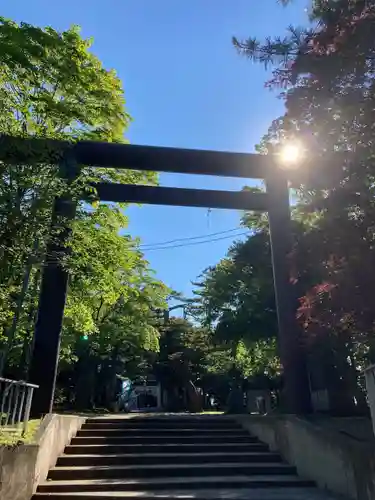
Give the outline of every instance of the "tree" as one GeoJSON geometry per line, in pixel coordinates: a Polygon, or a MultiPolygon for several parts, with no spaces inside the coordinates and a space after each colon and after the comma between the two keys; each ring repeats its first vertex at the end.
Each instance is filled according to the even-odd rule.
{"type": "Polygon", "coordinates": [[[203,400],[196,387],[202,387],[202,378],[207,371],[207,354],[212,350],[211,335],[207,329],[195,326],[186,319],[171,317],[167,322],[159,326],[160,336],[160,352],[154,361],[154,371],[158,380],[162,383],[168,394],[168,406],[173,411],[185,409],[192,411],[198,411],[202,410],[203,400]]]}
{"type": "Polygon", "coordinates": [[[62,357],[63,366],[69,369],[72,359],[77,358],[76,370],[74,376],[76,390],[74,395],[76,406],[84,408],[96,406],[107,406],[115,400],[116,375],[125,373],[129,376],[137,375],[136,366],[129,366],[137,357],[142,364],[142,353],[147,352],[157,352],[159,348],[159,333],[156,327],[154,309],[165,307],[165,299],[169,292],[168,288],[153,277],[143,256],[136,246],[138,242],[119,232],[127,226],[127,219],[119,209],[102,205],[92,212],[83,212],[73,225],[72,253],[67,262],[71,275],[70,288],[65,313],[63,334],[62,357]]]}
{"type": "Polygon", "coordinates": [[[311,212],[315,212],[315,222],[300,239],[293,253],[297,281],[303,280],[307,269],[317,279],[304,289],[298,314],[310,344],[325,346],[330,358],[328,365],[331,373],[326,378],[345,381],[346,389],[336,392],[341,395],[345,394],[347,407],[352,402],[357,368],[365,363],[366,352],[372,358],[375,320],[369,292],[375,283],[372,263],[374,259],[374,145],[373,141],[375,48],[373,37],[375,14],[375,3],[361,0],[340,0],[336,2],[314,1],[311,18],[314,26],[306,30],[289,29],[288,37],[269,39],[264,45],[252,37],[244,41],[234,40],[236,48],[244,55],[261,62],[274,65],[273,79],[267,84],[272,87],[281,88],[286,107],[285,115],[274,121],[259,147],[262,152],[275,152],[284,142],[297,140],[304,146],[310,167],[324,155],[330,155],[331,161],[327,163],[327,179],[334,177],[336,182],[323,181],[324,189],[308,183],[296,186],[302,211],[309,217],[311,212]],[[332,172],[338,165],[339,171],[332,172]]]}
{"type": "MultiPolygon", "coordinates": [[[[74,370],[82,374],[83,363],[90,363],[90,376],[111,365],[112,370],[107,380],[112,380],[115,367],[124,370],[128,362],[158,348],[158,335],[150,319],[154,308],[163,308],[168,291],[163,284],[154,279],[143,256],[137,249],[138,242],[122,232],[128,223],[123,211],[127,206],[78,203],[76,219],[71,226],[70,245],[72,252],[63,262],[71,276],[64,326],[60,378],[70,378],[74,370]]],[[[61,33],[49,27],[41,28],[0,18],[0,133],[16,136],[61,139],[72,141],[86,139],[111,142],[125,142],[124,133],[131,119],[124,107],[125,102],[121,82],[113,70],[107,70],[90,50],[92,41],[83,39],[77,26],[61,33]]],[[[55,196],[67,194],[77,200],[88,182],[95,180],[148,184],[156,182],[156,174],[118,169],[99,169],[83,168],[77,180],[71,185],[60,178],[58,169],[59,151],[41,151],[25,151],[27,162],[15,164],[8,151],[9,161],[0,162],[1,181],[0,186],[0,349],[2,353],[2,364],[10,375],[27,377],[27,366],[32,348],[32,335],[37,307],[41,272],[48,240],[57,236],[67,223],[63,220],[51,235],[51,211],[55,196]]]]}
{"type": "Polygon", "coordinates": [[[234,367],[242,379],[261,375],[273,378],[279,374],[279,362],[276,345],[277,325],[269,237],[268,231],[263,221],[258,219],[257,226],[253,225],[255,218],[250,213],[245,215],[244,222],[251,224],[255,233],[243,242],[234,243],[225,258],[216,265],[206,270],[203,274],[195,292],[198,298],[198,312],[203,321],[213,328],[213,340],[217,347],[210,357],[218,372],[230,374],[234,367]]]}

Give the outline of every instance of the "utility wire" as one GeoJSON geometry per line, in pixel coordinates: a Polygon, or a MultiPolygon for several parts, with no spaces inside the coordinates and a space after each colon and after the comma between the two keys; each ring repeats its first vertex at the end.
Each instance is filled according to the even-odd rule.
{"type": "Polygon", "coordinates": [[[203,235],[199,236],[190,237],[175,239],[173,240],[156,243],[146,244],[141,244],[139,247],[140,249],[162,245],[162,246],[180,242],[184,241],[199,240],[197,239],[207,238],[213,236],[230,233],[238,230],[243,229],[241,226],[224,231],[217,232],[203,235]]]}
{"type": "MultiPolygon", "coordinates": [[[[231,238],[233,237],[233,235],[229,235],[218,238],[216,238],[200,241],[191,242],[174,245],[148,248],[144,249],[140,248],[140,250],[151,251],[160,250],[173,249],[183,247],[192,246],[209,243],[231,238]]],[[[251,234],[250,230],[244,232],[235,234],[234,236],[238,236],[247,235],[251,234]]]]}

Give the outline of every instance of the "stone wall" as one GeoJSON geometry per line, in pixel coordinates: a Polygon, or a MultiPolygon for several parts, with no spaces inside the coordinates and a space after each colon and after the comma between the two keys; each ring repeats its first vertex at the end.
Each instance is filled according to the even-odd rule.
{"type": "Polygon", "coordinates": [[[325,429],[309,421],[292,416],[257,416],[241,415],[236,417],[243,427],[247,429],[261,440],[269,445],[271,449],[280,452],[287,462],[296,466],[300,476],[305,478],[314,480],[320,488],[325,489],[349,499],[360,500],[375,500],[375,449],[372,443],[363,443],[334,431],[325,429]]]}
{"type": "Polygon", "coordinates": [[[35,466],[38,454],[38,445],[21,445],[12,447],[0,446],[0,496],[1,500],[30,500],[34,486],[35,466]]]}
{"type": "Polygon", "coordinates": [[[49,469],[55,465],[58,457],[62,452],[71,439],[81,427],[86,418],[75,416],[69,416],[50,414],[43,419],[34,444],[28,444],[10,447],[6,446],[0,446],[0,500],[29,500],[35,491],[38,484],[46,479],[49,469]]]}

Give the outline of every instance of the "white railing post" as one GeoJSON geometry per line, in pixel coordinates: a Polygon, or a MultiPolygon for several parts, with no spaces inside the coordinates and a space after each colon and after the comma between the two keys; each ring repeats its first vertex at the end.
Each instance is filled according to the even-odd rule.
{"type": "Polygon", "coordinates": [[[28,395],[27,393],[26,406],[23,424],[23,433],[24,435],[27,431],[29,418],[30,416],[31,407],[33,395],[34,387],[27,387],[28,395]]]}
{"type": "Polygon", "coordinates": [[[20,400],[20,404],[19,406],[17,419],[18,425],[22,422],[22,418],[24,414],[24,407],[25,399],[27,388],[24,386],[21,387],[22,394],[20,400]]]}

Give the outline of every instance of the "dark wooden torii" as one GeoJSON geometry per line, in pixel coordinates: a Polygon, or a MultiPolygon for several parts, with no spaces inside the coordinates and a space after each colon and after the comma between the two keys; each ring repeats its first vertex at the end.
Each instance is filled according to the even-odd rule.
{"type": "MultiPolygon", "coordinates": [[[[269,219],[273,271],[278,323],[278,337],[284,376],[286,406],[289,413],[302,414],[310,411],[310,394],[306,364],[295,317],[296,306],[290,279],[288,256],[292,246],[288,181],[286,172],[281,169],[276,156],[252,154],[195,150],[84,141],[72,144],[67,142],[49,140],[12,138],[4,136],[0,138],[0,160],[11,162],[21,162],[36,161],[39,153],[45,162],[45,151],[59,151],[60,170],[67,179],[75,177],[80,166],[87,166],[176,173],[264,179],[266,186],[266,193],[222,191],[101,183],[95,185],[98,197],[102,201],[144,203],[149,204],[245,210],[267,211],[269,219]]],[[[40,387],[35,393],[33,405],[33,415],[41,415],[52,411],[60,345],[60,339],[68,282],[67,272],[52,255],[65,250],[63,233],[59,243],[51,243],[44,265],[30,374],[30,381],[40,387]]],[[[75,206],[70,199],[56,198],[53,215],[74,218],[75,206]]],[[[320,165],[320,170],[313,173],[318,179],[325,166],[320,165]]],[[[298,175],[308,175],[303,170],[298,175]]]]}

